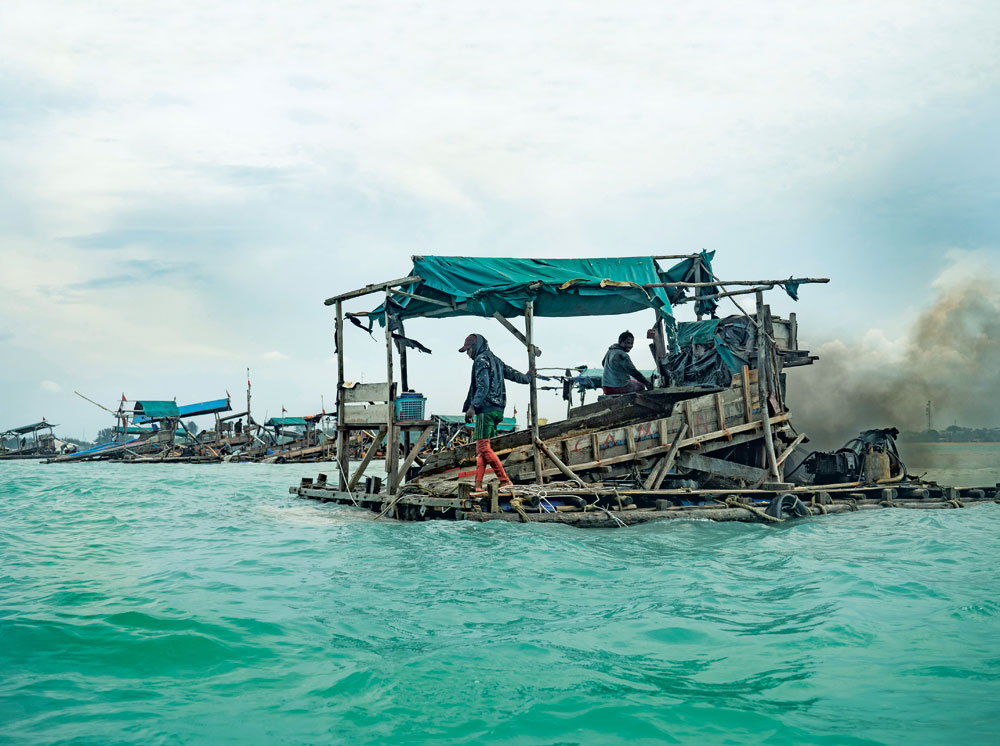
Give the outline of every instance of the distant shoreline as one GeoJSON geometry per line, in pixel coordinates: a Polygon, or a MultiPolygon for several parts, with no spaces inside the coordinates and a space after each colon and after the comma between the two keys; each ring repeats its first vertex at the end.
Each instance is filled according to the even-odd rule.
{"type": "Polygon", "coordinates": [[[985,445],[1000,445],[1000,441],[967,441],[963,442],[941,441],[897,441],[903,445],[985,445]]]}

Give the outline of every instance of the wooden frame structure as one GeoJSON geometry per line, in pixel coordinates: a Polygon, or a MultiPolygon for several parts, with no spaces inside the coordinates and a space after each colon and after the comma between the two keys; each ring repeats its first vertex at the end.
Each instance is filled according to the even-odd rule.
{"type": "MultiPolygon", "coordinates": [[[[392,331],[390,323],[390,303],[394,295],[411,298],[454,311],[462,307],[400,289],[421,282],[421,277],[415,274],[384,282],[371,284],[326,299],[324,304],[335,308],[335,342],[337,353],[337,452],[339,487],[342,492],[352,493],[382,444],[386,442],[386,496],[391,499],[396,496],[433,427],[432,421],[399,422],[396,417],[396,389],[392,331]],[[344,332],[344,302],[377,294],[383,295],[386,356],[385,382],[349,385],[345,379],[344,332]],[[350,473],[348,437],[352,430],[369,429],[378,426],[378,433],[354,472],[350,473]],[[403,464],[399,464],[399,441],[406,443],[403,464]],[[416,442],[411,445],[411,433],[419,433],[416,442]]],[[[757,312],[752,318],[756,331],[759,369],[766,366],[767,374],[755,377],[758,402],[766,402],[751,429],[763,432],[767,450],[766,461],[767,475],[773,482],[781,479],[780,463],[774,449],[771,418],[766,403],[776,400],[780,409],[780,392],[776,392],[777,368],[773,345],[773,331],[767,332],[768,314],[762,300],[763,291],[788,282],[804,283],[829,282],[825,278],[749,281],[720,281],[705,270],[712,280],[704,279],[700,262],[696,262],[694,282],[650,283],[641,287],[648,289],[656,287],[692,288],[715,287],[721,291],[711,297],[725,297],[752,292],[756,294],[757,312]],[[728,291],[727,286],[751,286],[749,290],[728,291]]],[[[529,385],[528,429],[531,437],[527,449],[532,464],[531,477],[539,486],[554,473],[582,482],[567,458],[563,459],[540,436],[539,428],[537,379],[533,375],[529,385]],[[546,460],[554,466],[544,467],[546,460]]],[[[541,351],[534,343],[534,300],[527,300],[524,310],[524,331],[499,313],[493,314],[497,321],[525,347],[529,370],[534,370],[541,351]]],[[[671,459],[664,453],[652,483],[661,481],[675,461],[678,449],[687,442],[678,436],[673,443],[665,443],[666,449],[674,452],[671,459]]],[[[659,352],[667,349],[664,326],[658,315],[654,345],[659,352]]],[[[404,389],[406,385],[406,347],[400,347],[400,369],[404,389]]],[[[697,259],[699,254],[657,255],[653,259],[697,259]]],[[[744,371],[743,382],[744,393],[748,396],[750,378],[744,371]]],[[[602,460],[596,456],[590,460],[595,464],[602,460]]],[[[688,422],[686,428],[693,433],[692,423],[688,422]]]]}

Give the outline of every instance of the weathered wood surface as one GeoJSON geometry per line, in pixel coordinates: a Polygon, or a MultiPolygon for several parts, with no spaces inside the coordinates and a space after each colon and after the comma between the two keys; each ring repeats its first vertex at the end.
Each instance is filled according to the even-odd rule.
{"type": "Polygon", "coordinates": [[[343,420],[344,424],[355,425],[378,425],[386,423],[389,416],[390,409],[390,405],[386,403],[378,403],[380,404],[360,405],[345,405],[343,411],[343,420]]]}
{"type": "MultiPolygon", "coordinates": [[[[569,419],[540,426],[537,437],[548,442],[557,438],[585,434],[615,425],[622,425],[668,415],[672,412],[675,403],[688,398],[710,396],[722,390],[685,387],[681,389],[661,389],[613,397],[586,407],[569,419]]],[[[455,448],[427,455],[421,475],[452,469],[461,465],[475,462],[475,444],[455,448]]],[[[515,448],[532,445],[532,432],[528,429],[492,438],[492,449],[502,457],[515,448]]],[[[755,380],[754,372],[750,371],[751,380],[755,380]]]]}
{"type": "Polygon", "coordinates": [[[390,398],[390,387],[388,382],[381,383],[357,383],[350,387],[343,387],[342,393],[344,403],[352,404],[372,402],[387,402],[390,398]]]}

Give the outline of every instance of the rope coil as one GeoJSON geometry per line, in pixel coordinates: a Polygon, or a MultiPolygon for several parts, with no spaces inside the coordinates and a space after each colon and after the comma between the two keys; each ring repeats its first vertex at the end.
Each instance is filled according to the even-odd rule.
{"type": "Polygon", "coordinates": [[[784,519],[769,515],[763,510],[754,506],[742,502],[737,498],[733,496],[728,496],[725,501],[726,506],[732,508],[739,508],[744,509],[755,515],[763,522],[783,522],[784,519]]]}

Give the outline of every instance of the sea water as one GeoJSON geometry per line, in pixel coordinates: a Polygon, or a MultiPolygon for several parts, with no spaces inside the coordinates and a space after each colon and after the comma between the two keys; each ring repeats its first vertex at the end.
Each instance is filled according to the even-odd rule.
{"type": "Polygon", "coordinates": [[[1000,504],[960,510],[885,510],[820,517],[771,525],[676,520],[621,529],[579,529],[555,525],[374,521],[368,512],[291,497],[288,487],[335,465],[137,465],[0,463],[0,742],[7,744],[760,744],[1000,744],[1000,504]]]}

